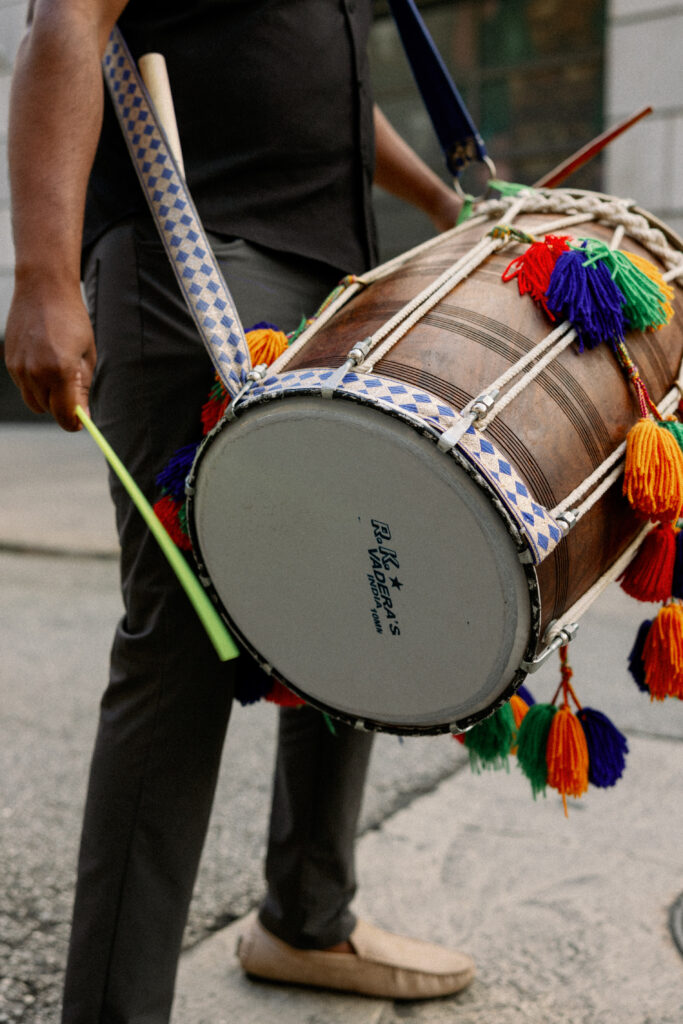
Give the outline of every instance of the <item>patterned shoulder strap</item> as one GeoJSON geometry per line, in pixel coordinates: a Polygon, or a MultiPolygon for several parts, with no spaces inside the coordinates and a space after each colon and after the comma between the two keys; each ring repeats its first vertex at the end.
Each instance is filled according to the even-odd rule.
{"type": "Polygon", "coordinates": [[[249,349],[231,295],[209,244],[183,177],[174,158],[163,130],[158,123],[150,98],[119,30],[114,28],[103,58],[104,77],[135,168],[184,298],[218,374],[230,395],[234,397],[243,387],[251,367],[249,349]]]}

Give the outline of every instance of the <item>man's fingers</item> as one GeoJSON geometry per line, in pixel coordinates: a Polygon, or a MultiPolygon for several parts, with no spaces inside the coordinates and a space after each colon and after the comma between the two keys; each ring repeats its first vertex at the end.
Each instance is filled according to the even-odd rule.
{"type": "Polygon", "coordinates": [[[77,378],[66,382],[60,387],[53,387],[50,391],[48,401],[48,410],[62,429],[72,432],[82,429],[82,425],[75,412],[76,405],[81,405],[84,409],[88,410],[89,386],[89,375],[87,385],[79,372],[77,378]]]}

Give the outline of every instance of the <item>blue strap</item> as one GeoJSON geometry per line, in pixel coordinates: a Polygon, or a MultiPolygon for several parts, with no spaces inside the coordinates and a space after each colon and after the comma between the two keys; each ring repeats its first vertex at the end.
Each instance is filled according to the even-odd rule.
{"type": "Polygon", "coordinates": [[[485,161],[487,157],[486,147],[439,53],[413,0],[389,0],[389,4],[414,76],[442,147],[449,170],[456,178],[468,164],[474,161],[485,161]]]}

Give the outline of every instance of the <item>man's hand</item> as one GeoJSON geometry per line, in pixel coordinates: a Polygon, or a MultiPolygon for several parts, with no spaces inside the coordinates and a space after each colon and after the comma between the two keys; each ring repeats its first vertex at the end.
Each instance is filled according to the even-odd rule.
{"type": "Polygon", "coordinates": [[[75,431],[82,427],[74,411],[77,403],[88,409],[88,396],[96,355],[92,328],[77,284],[67,287],[52,288],[46,283],[32,283],[17,283],[7,323],[5,342],[5,359],[9,373],[21,391],[24,402],[35,413],[49,412],[61,427],[68,431],[75,431]]]}

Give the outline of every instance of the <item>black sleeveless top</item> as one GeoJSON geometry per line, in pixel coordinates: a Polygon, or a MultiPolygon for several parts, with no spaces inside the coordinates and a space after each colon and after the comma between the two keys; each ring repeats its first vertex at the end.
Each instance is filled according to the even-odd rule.
{"type": "MultiPolygon", "coordinates": [[[[163,52],[167,62],[189,188],[205,229],[322,261],[344,271],[361,272],[376,259],[375,231],[371,206],[374,142],[366,48],[371,19],[371,0],[131,0],[118,23],[135,58],[148,51],[163,52]]],[[[84,240],[85,248],[113,224],[147,207],[107,96],[102,132],[88,191],[84,240]]]]}

